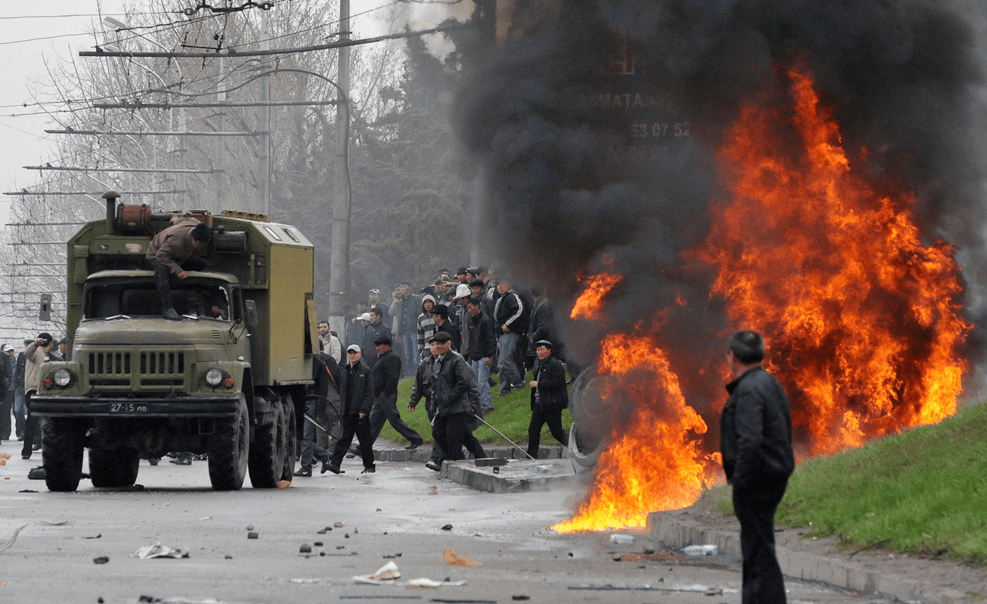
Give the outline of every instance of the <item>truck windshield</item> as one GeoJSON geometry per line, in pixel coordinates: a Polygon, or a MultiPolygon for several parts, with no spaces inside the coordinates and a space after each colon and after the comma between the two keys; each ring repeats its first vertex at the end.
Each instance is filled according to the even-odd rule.
{"type": "MultiPolygon", "coordinates": [[[[162,316],[162,309],[157,290],[153,282],[90,284],[86,290],[84,306],[84,319],[103,319],[123,316],[130,317],[162,316]]],[[[180,315],[219,321],[229,321],[230,317],[229,291],[225,287],[212,283],[195,282],[189,279],[179,283],[172,283],[172,299],[174,307],[180,315]]]]}

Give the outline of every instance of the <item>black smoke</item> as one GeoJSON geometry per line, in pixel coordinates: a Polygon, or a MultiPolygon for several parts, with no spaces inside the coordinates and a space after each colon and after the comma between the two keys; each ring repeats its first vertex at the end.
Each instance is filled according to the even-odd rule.
{"type": "MultiPolygon", "coordinates": [[[[652,330],[663,347],[676,350],[688,400],[720,398],[723,337],[738,326],[728,324],[721,299],[709,297],[712,274],[688,252],[702,246],[710,230],[709,205],[717,194],[713,158],[725,127],[735,122],[740,105],[749,100],[785,97],[788,84],[783,67],[801,59],[815,75],[818,89],[839,122],[847,155],[877,192],[911,189],[920,201],[915,215],[925,243],[947,240],[979,263],[985,256],[981,225],[985,198],[984,9],[975,1],[664,0],[517,1],[501,4],[501,35],[472,66],[456,102],[456,126],[460,141],[476,167],[485,207],[482,247],[500,260],[516,280],[544,285],[559,308],[568,309],[582,287],[575,277],[610,268],[626,277],[606,300],[605,321],[565,326],[570,346],[582,362],[593,362],[601,333],[622,329],[652,330]],[[642,94],[647,110],[625,109],[628,77],[615,75],[611,67],[618,56],[634,57],[633,91],[642,94]],[[655,137],[653,122],[688,125],[688,136],[655,137]],[[648,119],[647,147],[634,127],[643,110],[648,119]]],[[[982,348],[975,333],[970,348],[982,348]]]]}

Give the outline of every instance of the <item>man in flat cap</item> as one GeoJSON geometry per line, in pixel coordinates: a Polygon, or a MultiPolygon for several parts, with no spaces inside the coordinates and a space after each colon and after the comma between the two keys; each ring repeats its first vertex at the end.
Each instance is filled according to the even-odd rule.
{"type": "Polygon", "coordinates": [[[538,459],[540,443],[540,436],[543,425],[547,424],[553,437],[564,446],[568,446],[568,435],[562,426],[562,410],[568,406],[568,396],[565,372],[560,361],[552,356],[553,343],[547,340],[539,340],[535,345],[537,360],[533,369],[533,380],[528,383],[531,388],[530,403],[532,414],[528,429],[528,454],[533,458],[538,459]]]}
{"type": "Polygon", "coordinates": [[[199,271],[206,269],[206,261],[195,253],[205,248],[211,238],[207,225],[192,217],[180,217],[173,220],[173,225],[156,234],[149,244],[146,256],[146,261],[155,273],[155,281],[162,307],[162,313],[165,318],[178,321],[182,317],[175,311],[171,295],[170,277],[174,276],[179,279],[187,278],[186,270],[199,271]]]}
{"type": "MultiPolygon", "coordinates": [[[[375,396],[374,406],[370,418],[371,445],[376,441],[386,421],[403,437],[411,443],[406,449],[414,449],[422,445],[424,441],[421,435],[403,421],[397,409],[398,383],[401,376],[402,367],[400,358],[392,351],[392,338],[388,335],[380,335],[373,341],[379,358],[371,370],[371,379],[375,396]]],[[[365,446],[361,440],[361,447],[365,446]]]]}

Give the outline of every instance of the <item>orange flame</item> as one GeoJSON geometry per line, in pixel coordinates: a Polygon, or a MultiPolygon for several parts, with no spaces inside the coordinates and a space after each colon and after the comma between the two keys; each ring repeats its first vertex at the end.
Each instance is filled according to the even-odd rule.
{"type": "Polygon", "coordinates": [[[782,115],[750,106],[743,108],[740,121],[730,129],[718,160],[735,195],[720,207],[704,258],[720,270],[713,292],[726,297],[733,320],[764,332],[772,349],[771,364],[790,392],[796,433],[802,432],[812,454],[831,453],[910,426],[937,422],[955,412],[965,364],[957,350],[971,327],[961,317],[956,298],[961,289],[952,249],[943,242],[924,247],[908,210],[916,201],[910,193],[881,198],[853,173],[834,120],[821,106],[808,70],[800,66],[789,70],[794,101],[792,122],[804,145],[804,154],[784,154],[776,135],[782,115]]]}
{"type": "Polygon", "coordinates": [[[558,524],[553,529],[563,532],[644,526],[650,511],[687,507],[699,497],[707,480],[707,459],[700,449],[700,442],[695,436],[707,432],[706,422],[686,403],[675,374],[671,371],[665,354],[653,344],[650,338],[611,334],[602,343],[602,355],[597,369],[601,376],[612,376],[603,395],[604,401],[633,400],[638,403],[624,433],[614,435],[610,445],[597,464],[594,491],[572,520],[558,524]]]}
{"type": "Polygon", "coordinates": [[[602,299],[608,293],[622,280],[624,276],[605,273],[589,276],[587,287],[576,301],[570,314],[572,319],[595,319],[599,318],[602,306],[602,299]]]}
{"type": "MultiPolygon", "coordinates": [[[[769,368],[784,384],[791,400],[794,437],[809,455],[832,453],[911,426],[934,423],[954,413],[966,364],[958,350],[972,327],[961,317],[959,269],[948,244],[923,245],[909,210],[917,201],[911,193],[879,196],[855,172],[844,150],[838,124],[821,106],[808,70],[800,66],[787,72],[792,84],[792,113],[751,104],[742,108],[738,122],[728,130],[717,161],[728,195],[714,210],[713,228],[704,248],[695,254],[718,271],[712,294],[724,297],[733,323],[763,332],[769,344],[769,368]],[[790,149],[793,128],[799,152],[790,149]]],[[[706,433],[706,423],[685,400],[665,353],[649,337],[612,333],[600,345],[599,375],[613,377],[600,392],[609,411],[616,401],[635,401],[633,415],[622,429],[613,430],[609,447],[597,463],[594,487],[571,520],[552,527],[561,532],[644,526],[648,513],[692,505],[707,485],[719,479],[720,455],[702,451],[699,435],[706,433]]],[[[607,280],[592,280],[572,311],[572,318],[597,318],[601,298],[620,280],[607,274],[607,280]]]]}

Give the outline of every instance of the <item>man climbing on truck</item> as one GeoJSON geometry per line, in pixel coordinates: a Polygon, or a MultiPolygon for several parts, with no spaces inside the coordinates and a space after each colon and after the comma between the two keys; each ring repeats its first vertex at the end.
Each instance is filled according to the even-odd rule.
{"type": "Polygon", "coordinates": [[[208,227],[197,219],[190,217],[179,217],[173,225],[155,235],[148,246],[146,257],[148,264],[155,272],[155,283],[161,303],[163,317],[172,320],[180,320],[181,316],[177,312],[172,301],[170,279],[172,274],[179,279],[187,278],[186,270],[201,271],[206,268],[206,261],[195,253],[209,244],[210,236],[208,227]]]}

